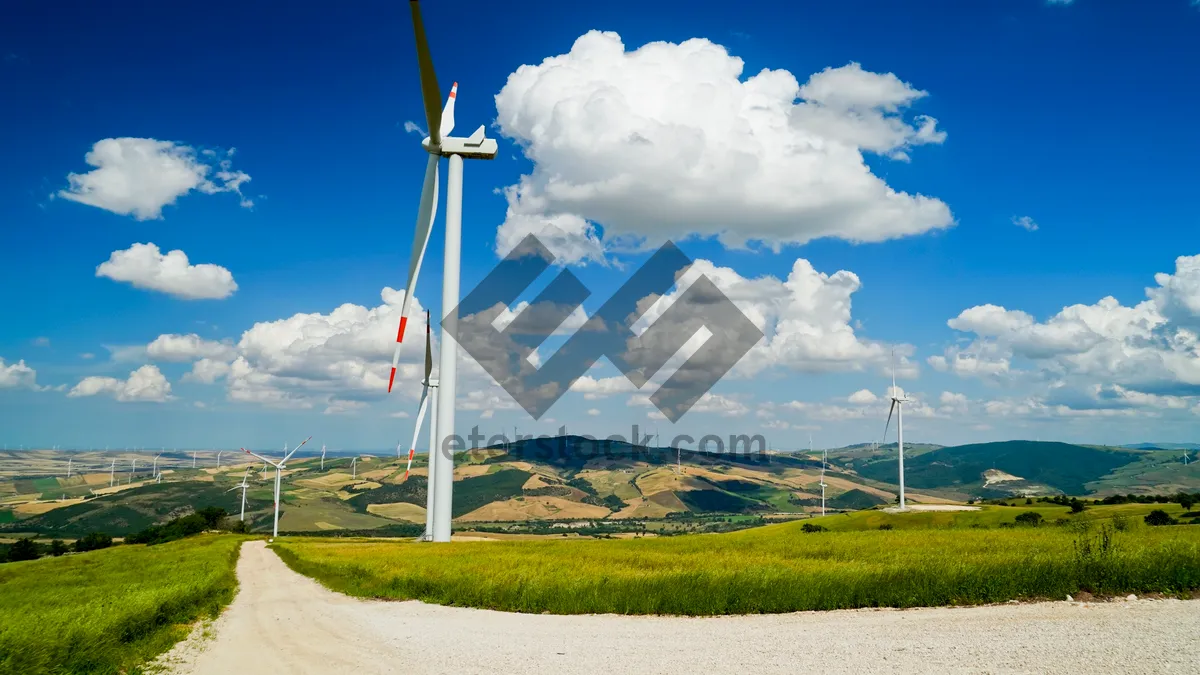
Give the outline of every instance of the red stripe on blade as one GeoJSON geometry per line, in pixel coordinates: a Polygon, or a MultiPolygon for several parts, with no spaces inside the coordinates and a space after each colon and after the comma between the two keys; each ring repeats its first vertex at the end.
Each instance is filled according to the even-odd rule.
{"type": "Polygon", "coordinates": [[[402,343],[407,321],[407,317],[401,317],[399,325],[397,337],[396,341],[399,343],[402,343]]]}
{"type": "Polygon", "coordinates": [[[390,393],[393,387],[394,380],[396,373],[396,368],[392,368],[391,373],[389,379],[388,392],[390,393]]]}

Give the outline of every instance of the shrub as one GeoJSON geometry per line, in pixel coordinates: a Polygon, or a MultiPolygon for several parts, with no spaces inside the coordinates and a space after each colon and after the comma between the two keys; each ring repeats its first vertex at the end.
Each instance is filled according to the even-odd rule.
{"type": "Polygon", "coordinates": [[[893,525],[889,523],[887,523],[879,525],[879,530],[890,530],[895,529],[893,525]]]}
{"type": "Polygon", "coordinates": [[[824,532],[828,530],[825,527],[811,523],[804,523],[801,528],[803,532],[807,533],[824,532]]]}
{"type": "Polygon", "coordinates": [[[1025,503],[1026,505],[1030,505],[1033,504],[1033,500],[1032,499],[1027,497],[1025,503]]]}
{"type": "Polygon", "coordinates": [[[1043,517],[1040,513],[1033,511],[1029,511],[1020,514],[1015,518],[1015,522],[1022,525],[1037,526],[1042,522],[1043,517]]]}
{"type": "Polygon", "coordinates": [[[1123,532],[1129,530],[1133,525],[1126,516],[1118,514],[1111,519],[1112,524],[1115,530],[1123,532]]]}
{"type": "Polygon", "coordinates": [[[57,557],[67,553],[69,549],[62,540],[55,539],[51,542],[49,551],[51,555],[57,557]]]}
{"type": "Polygon", "coordinates": [[[1178,500],[1184,511],[1190,511],[1191,507],[1197,502],[1191,494],[1181,493],[1178,500]]]}
{"type": "Polygon", "coordinates": [[[1165,525],[1172,525],[1178,522],[1163,510],[1159,509],[1155,509],[1144,517],[1144,522],[1148,525],[1156,526],[1165,525]]]}
{"type": "Polygon", "coordinates": [[[1076,514],[1082,512],[1086,507],[1082,502],[1077,499],[1072,499],[1070,503],[1070,510],[1072,514],[1076,514]]]}

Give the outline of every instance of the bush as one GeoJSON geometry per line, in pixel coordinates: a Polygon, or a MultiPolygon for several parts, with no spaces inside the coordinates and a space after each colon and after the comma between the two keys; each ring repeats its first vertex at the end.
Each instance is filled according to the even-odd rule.
{"type": "Polygon", "coordinates": [[[1015,518],[1015,522],[1019,524],[1033,526],[1037,526],[1042,522],[1043,517],[1040,513],[1033,511],[1029,511],[1020,514],[1015,518]]]}
{"type": "Polygon", "coordinates": [[[803,532],[807,533],[824,532],[828,530],[825,527],[811,523],[804,523],[801,528],[803,532]]]}
{"type": "Polygon", "coordinates": [[[33,538],[21,538],[12,544],[8,552],[8,562],[14,562],[30,560],[34,560],[40,557],[38,547],[33,538]]]}
{"type": "Polygon", "coordinates": [[[1115,530],[1123,532],[1132,528],[1133,523],[1130,522],[1126,516],[1118,514],[1111,519],[1112,524],[1115,530]]]}
{"type": "Polygon", "coordinates": [[[1033,500],[1032,499],[1027,497],[1025,503],[1027,505],[1031,505],[1033,504],[1033,500]]]}
{"type": "Polygon", "coordinates": [[[57,557],[67,553],[69,549],[62,540],[55,539],[51,542],[49,551],[51,555],[57,557]]]}
{"type": "Polygon", "coordinates": [[[1181,493],[1178,500],[1184,511],[1190,511],[1191,508],[1196,502],[1195,498],[1191,495],[1185,493],[1181,493]]]}
{"type": "Polygon", "coordinates": [[[887,523],[879,525],[879,530],[890,530],[895,529],[893,525],[889,523],[887,523]]]}
{"type": "Polygon", "coordinates": [[[1159,509],[1155,509],[1144,517],[1144,522],[1148,525],[1155,526],[1176,524],[1177,521],[1163,510],[1159,509]]]}
{"type": "Polygon", "coordinates": [[[1070,511],[1073,515],[1081,512],[1087,508],[1083,503],[1077,499],[1073,498],[1070,502],[1070,511]]]}
{"type": "Polygon", "coordinates": [[[77,552],[85,552],[107,548],[113,545],[112,537],[106,534],[97,532],[93,532],[78,540],[74,544],[74,550],[77,552]]]}

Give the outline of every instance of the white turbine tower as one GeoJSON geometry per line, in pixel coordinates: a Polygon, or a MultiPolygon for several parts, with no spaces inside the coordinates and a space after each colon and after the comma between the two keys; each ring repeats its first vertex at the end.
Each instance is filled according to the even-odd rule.
{"type": "MultiPolygon", "coordinates": [[[[72,470],[73,458],[69,458],[68,461],[67,475],[65,476],[69,479],[71,476],[72,470]]],[[[1186,458],[1186,454],[1185,452],[1185,456],[1186,458]]]]}
{"type": "Polygon", "coordinates": [[[285,466],[286,461],[311,439],[311,436],[300,443],[291,452],[287,452],[285,443],[284,457],[277,463],[242,447],[242,449],[245,453],[253,456],[275,467],[276,472],[274,494],[274,518],[273,533],[271,540],[278,536],[279,509],[281,478],[281,473],[285,466]]]}
{"type": "Polygon", "coordinates": [[[904,392],[898,389],[895,383],[894,351],[893,353],[892,376],[892,387],[889,394],[892,401],[885,429],[883,442],[886,444],[887,431],[893,411],[897,417],[899,481],[899,493],[900,509],[906,509],[905,492],[905,480],[903,446],[903,424],[902,405],[909,400],[904,392]]]}
{"type": "Polygon", "coordinates": [[[1182,449],[1183,457],[1183,463],[1187,466],[1189,462],[1189,457],[1188,450],[1184,449],[1183,451],[1182,449]]]}
{"type": "Polygon", "coordinates": [[[161,457],[162,453],[155,456],[152,470],[152,474],[157,477],[160,474],[157,470],[157,460],[161,457]]]}
{"type": "Polygon", "coordinates": [[[133,478],[136,472],[136,458],[134,458],[131,463],[131,472],[130,477],[128,482],[131,484],[133,478]]]}
{"type": "Polygon", "coordinates": [[[193,469],[197,468],[197,451],[193,450],[193,469]]]}
{"type": "MultiPolygon", "coordinates": [[[[821,510],[822,516],[826,515],[826,490],[827,484],[824,482],[827,462],[827,450],[823,448],[822,459],[821,473],[819,485],[821,489],[821,510]]],[[[810,433],[810,454],[812,453],[813,449],[812,437],[810,433]]]]}
{"type": "Polygon", "coordinates": [[[352,457],[352,479],[356,479],[356,467],[357,455],[352,457]]]}
{"type": "Polygon", "coordinates": [[[222,454],[223,454],[223,451],[219,451],[217,455],[217,468],[219,469],[221,465],[220,463],[222,454]]]}
{"type": "Polygon", "coordinates": [[[227,492],[241,488],[242,490],[241,513],[240,520],[244,522],[244,517],[246,501],[246,490],[248,489],[248,485],[247,481],[250,468],[247,466],[242,482],[229,490],[227,492]]]}
{"type": "Polygon", "coordinates": [[[115,471],[115,467],[116,459],[114,458],[110,467],[110,487],[114,486],[115,471]]]}
{"type": "MultiPolygon", "coordinates": [[[[485,138],[485,127],[481,125],[469,138],[449,137],[454,127],[454,107],[458,84],[453,85],[445,109],[441,111],[441,95],[417,0],[410,0],[422,95],[429,135],[421,144],[429,154],[418,211],[409,271],[401,313],[388,389],[392,389],[407,320],[407,312],[412,300],[437,208],[440,157],[448,157],[448,168],[442,298],[443,339],[441,348],[439,373],[442,386],[438,390],[438,437],[435,447],[441,449],[443,437],[453,437],[456,388],[457,344],[452,337],[457,328],[457,308],[460,298],[461,226],[464,159],[493,159],[497,152],[496,140],[485,138]]],[[[434,541],[450,541],[453,480],[453,454],[434,453],[435,498],[434,503],[434,541]]]]}
{"type": "Polygon", "coordinates": [[[321,472],[324,468],[324,463],[326,455],[326,447],[323,443],[321,451],[321,472]]]}

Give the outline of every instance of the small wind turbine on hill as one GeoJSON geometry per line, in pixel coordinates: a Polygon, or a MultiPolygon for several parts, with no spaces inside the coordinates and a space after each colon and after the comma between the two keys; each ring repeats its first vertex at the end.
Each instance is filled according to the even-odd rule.
{"type": "Polygon", "coordinates": [[[889,395],[891,399],[891,404],[885,429],[883,441],[886,445],[887,430],[890,425],[890,420],[894,411],[897,418],[899,478],[899,499],[900,509],[906,509],[903,443],[903,426],[902,405],[909,400],[903,391],[898,388],[895,383],[895,374],[894,351],[893,351],[892,374],[892,385],[889,395]]]}
{"type": "Polygon", "coordinates": [[[217,455],[217,468],[219,469],[221,465],[220,463],[221,461],[221,457],[223,453],[223,451],[219,451],[217,455]]]}
{"type": "Polygon", "coordinates": [[[1189,462],[1189,454],[1187,449],[1183,449],[1182,451],[1183,461],[1184,465],[1187,466],[1189,462]]]}
{"type": "MultiPolygon", "coordinates": [[[[410,306],[436,214],[439,184],[439,161],[442,156],[449,157],[442,292],[443,334],[439,372],[441,386],[438,391],[438,438],[434,446],[440,449],[442,437],[454,435],[454,426],[458,348],[452,336],[457,329],[457,306],[460,300],[460,279],[463,159],[493,159],[497,152],[497,141],[485,138],[485,127],[481,125],[468,139],[449,136],[454,127],[454,108],[457,92],[457,82],[453,86],[443,111],[440,91],[417,0],[410,0],[422,95],[429,135],[421,144],[429,154],[419,205],[408,278],[405,289],[388,388],[390,393],[394,382],[410,306]]],[[[453,457],[435,451],[433,475],[436,481],[435,498],[434,541],[450,541],[453,480],[453,457]]]]}
{"type": "MultiPolygon", "coordinates": [[[[69,479],[71,477],[72,469],[73,458],[69,458],[68,460],[68,464],[66,477],[69,479]]],[[[1186,458],[1186,454],[1185,452],[1185,456],[1186,458]]]]}
{"type": "Polygon", "coordinates": [[[193,469],[197,468],[197,451],[193,450],[193,469]]]}
{"type": "Polygon", "coordinates": [[[240,488],[242,490],[241,511],[240,521],[244,521],[244,516],[246,501],[246,491],[248,488],[248,475],[251,468],[247,467],[241,483],[226,491],[229,492],[240,488]]]}
{"type": "Polygon", "coordinates": [[[114,486],[115,472],[115,467],[116,459],[114,458],[110,467],[110,487],[114,486]]]}
{"type": "Polygon", "coordinates": [[[131,471],[129,480],[129,484],[131,484],[133,479],[136,472],[136,458],[134,458],[131,463],[131,471]]]}
{"type": "Polygon", "coordinates": [[[281,473],[285,466],[286,461],[292,456],[305,444],[311,439],[311,435],[303,441],[288,453],[286,443],[284,449],[284,456],[279,462],[275,462],[263,456],[243,448],[242,449],[245,453],[253,456],[275,467],[276,471],[274,494],[274,518],[273,533],[271,541],[278,536],[279,506],[281,481],[281,473]]]}
{"type": "Polygon", "coordinates": [[[352,479],[356,479],[356,467],[357,455],[352,457],[352,479]]]}
{"type": "Polygon", "coordinates": [[[160,457],[162,453],[155,456],[152,469],[152,474],[156,477],[160,474],[157,470],[157,462],[160,457]]]}

